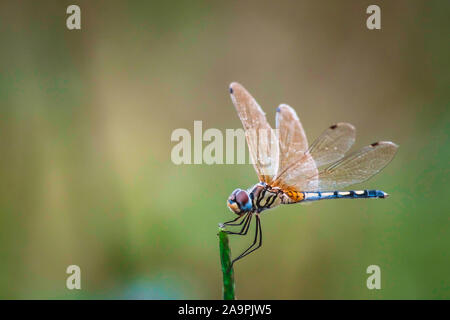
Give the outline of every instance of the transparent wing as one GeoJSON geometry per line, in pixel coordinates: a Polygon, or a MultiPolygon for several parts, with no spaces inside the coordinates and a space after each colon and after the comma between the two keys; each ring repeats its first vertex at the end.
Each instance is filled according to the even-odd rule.
{"type": "Polygon", "coordinates": [[[266,120],[265,114],[254,98],[250,95],[244,87],[238,83],[235,82],[230,85],[230,92],[232,101],[235,106],[244,128],[249,151],[251,159],[260,181],[271,184],[272,180],[278,169],[279,157],[279,151],[278,140],[274,132],[266,120]]]}
{"type": "Polygon", "coordinates": [[[306,177],[310,177],[317,174],[317,168],[314,161],[309,153],[307,153],[308,147],[307,139],[300,121],[295,111],[288,105],[282,104],[277,108],[276,121],[276,127],[278,131],[280,156],[279,154],[279,166],[277,174],[272,185],[274,187],[279,187],[285,190],[301,190],[305,187],[306,177]]]}
{"type": "Polygon", "coordinates": [[[311,176],[308,180],[308,184],[307,188],[301,191],[325,191],[338,190],[347,186],[365,181],[383,169],[393,158],[398,148],[395,143],[382,141],[367,146],[354,153],[347,156],[318,173],[318,176],[311,176]]]}
{"type": "Polygon", "coordinates": [[[352,146],[355,140],[355,129],[351,124],[345,123],[338,123],[328,128],[315,140],[308,150],[316,163],[316,166],[319,167],[333,163],[343,158],[345,154],[352,146]]]}

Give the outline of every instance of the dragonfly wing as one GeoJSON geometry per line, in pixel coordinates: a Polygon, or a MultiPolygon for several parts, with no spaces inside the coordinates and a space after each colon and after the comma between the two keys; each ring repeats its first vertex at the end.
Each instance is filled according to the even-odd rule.
{"type": "Polygon", "coordinates": [[[347,186],[365,181],[383,169],[393,158],[398,148],[396,144],[392,142],[381,141],[370,145],[363,148],[356,152],[345,157],[323,170],[319,172],[318,176],[312,176],[307,180],[310,180],[308,187],[303,191],[313,191],[338,190],[347,186]]]}
{"type": "Polygon", "coordinates": [[[288,105],[282,104],[277,108],[276,121],[276,127],[278,131],[280,156],[279,157],[279,165],[278,172],[273,184],[274,187],[279,187],[285,190],[288,189],[301,190],[305,185],[305,177],[309,177],[317,174],[317,168],[314,161],[309,153],[307,153],[308,147],[307,139],[300,121],[295,111],[288,105]]]}
{"type": "Polygon", "coordinates": [[[278,169],[279,157],[279,151],[278,140],[274,132],[266,120],[265,114],[254,98],[248,92],[243,86],[235,82],[230,85],[230,92],[232,101],[235,106],[244,128],[249,151],[252,162],[258,175],[260,181],[271,184],[272,180],[278,169]]]}
{"type": "Polygon", "coordinates": [[[351,124],[345,123],[339,123],[330,127],[321,134],[313,143],[308,150],[316,163],[316,166],[319,167],[333,163],[343,158],[345,154],[352,146],[355,140],[355,129],[351,124]]]}

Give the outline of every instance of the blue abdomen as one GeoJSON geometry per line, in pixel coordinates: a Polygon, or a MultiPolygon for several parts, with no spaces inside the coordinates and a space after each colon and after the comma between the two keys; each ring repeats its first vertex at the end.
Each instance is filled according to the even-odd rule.
{"type": "Polygon", "coordinates": [[[310,192],[304,192],[304,197],[305,195],[304,201],[312,201],[330,199],[348,199],[371,198],[385,198],[389,195],[383,191],[379,190],[352,190],[350,191],[332,191],[310,192]]]}

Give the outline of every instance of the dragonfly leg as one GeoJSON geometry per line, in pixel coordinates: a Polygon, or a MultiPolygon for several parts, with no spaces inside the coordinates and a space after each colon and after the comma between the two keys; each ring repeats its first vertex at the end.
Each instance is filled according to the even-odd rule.
{"type": "Polygon", "coordinates": [[[237,218],[220,224],[221,228],[223,226],[237,226],[242,225],[243,222],[244,224],[245,219],[244,219],[240,222],[235,224],[232,222],[234,222],[240,219],[245,216],[244,214],[237,217],[237,218]]]}
{"type": "Polygon", "coordinates": [[[237,261],[248,255],[262,246],[262,232],[260,219],[259,215],[256,215],[256,226],[255,237],[253,242],[251,246],[248,248],[236,258],[232,261],[231,266],[237,261]],[[254,247],[258,241],[258,234],[259,236],[259,241],[258,246],[254,247]]]}
{"type": "Polygon", "coordinates": [[[241,230],[240,232],[236,232],[228,231],[225,230],[224,232],[228,234],[241,235],[246,235],[248,231],[250,225],[251,217],[252,219],[252,214],[250,213],[248,213],[244,219],[244,225],[241,230]]]}

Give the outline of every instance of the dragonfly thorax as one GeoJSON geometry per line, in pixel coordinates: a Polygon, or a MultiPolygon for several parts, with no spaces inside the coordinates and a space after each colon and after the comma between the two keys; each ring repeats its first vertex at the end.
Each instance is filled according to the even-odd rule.
{"type": "Polygon", "coordinates": [[[255,185],[252,189],[250,193],[250,198],[252,199],[253,209],[254,211],[259,213],[265,210],[273,208],[284,202],[282,200],[284,195],[283,191],[278,188],[273,188],[265,183],[262,182],[255,185]]]}

